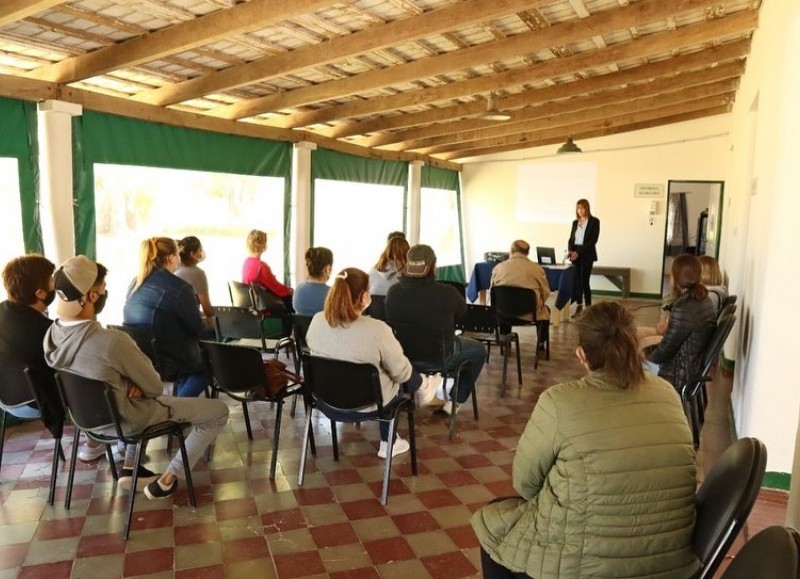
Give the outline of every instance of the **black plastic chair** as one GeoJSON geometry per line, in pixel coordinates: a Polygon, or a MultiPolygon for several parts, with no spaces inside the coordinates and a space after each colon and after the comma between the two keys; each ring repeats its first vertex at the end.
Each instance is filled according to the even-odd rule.
{"type": "Polygon", "coordinates": [[[701,564],[701,568],[694,574],[694,579],[707,579],[713,576],[745,522],[756,500],[766,466],[767,452],[763,443],[755,438],[742,438],[733,443],[718,459],[698,490],[696,501],[697,512],[693,540],[693,549],[701,564]]]}
{"type": "Polygon", "coordinates": [[[121,420],[110,385],[104,382],[83,377],[64,370],[57,370],[56,380],[61,398],[68,415],[74,426],[74,434],[65,504],[65,508],[70,508],[80,432],[84,432],[87,437],[105,445],[107,457],[115,483],[118,479],[111,443],[120,440],[129,445],[136,445],[136,453],[134,462],[128,514],[123,533],[125,540],[129,537],[130,528],[134,507],[139,468],[148,442],[152,439],[164,436],[176,436],[179,441],[190,505],[196,507],[196,499],[185,444],[184,429],[191,427],[189,422],[165,421],[147,427],[139,433],[125,434],[122,429],[121,420]]]}
{"type": "Polygon", "coordinates": [[[253,307],[250,290],[250,285],[235,281],[229,281],[228,286],[231,303],[231,306],[249,308],[253,307]]]}
{"type": "Polygon", "coordinates": [[[719,314],[717,318],[717,323],[725,317],[735,314],[737,310],[737,304],[733,303],[729,303],[721,307],[719,314]]]}
{"type": "MultiPolygon", "coordinates": [[[[450,413],[449,438],[453,440],[456,430],[456,418],[459,405],[455,394],[459,391],[461,373],[471,371],[471,365],[469,361],[463,361],[455,367],[449,367],[447,361],[453,353],[453,333],[449,337],[439,328],[435,328],[390,322],[393,332],[400,343],[406,356],[411,362],[413,367],[422,374],[431,374],[440,373],[443,379],[442,386],[444,390],[447,378],[452,378],[454,383],[449,398],[452,404],[452,412],[450,413]]],[[[478,420],[478,405],[474,383],[471,393],[474,417],[478,420]]],[[[446,390],[443,397],[447,398],[446,390]]]]}
{"type": "Polygon", "coordinates": [[[306,336],[313,317],[296,314],[292,316],[293,335],[295,350],[295,370],[298,375],[301,370],[301,361],[303,353],[310,353],[306,340],[306,336]]]}
{"type": "Polygon", "coordinates": [[[273,438],[273,448],[269,475],[269,479],[275,479],[283,404],[286,397],[302,394],[301,385],[290,382],[278,395],[267,398],[255,397],[254,388],[259,386],[266,387],[266,375],[262,355],[259,350],[251,348],[214,342],[201,341],[201,346],[212,377],[215,393],[221,392],[233,399],[241,402],[243,411],[248,439],[253,440],[252,431],[247,403],[262,401],[272,402],[277,405],[273,438]]]}
{"type": "Polygon", "coordinates": [[[265,288],[255,283],[250,283],[250,294],[253,309],[262,317],[262,330],[268,338],[290,338],[291,334],[291,316],[292,312],[288,310],[284,300],[265,288]],[[265,327],[274,321],[280,323],[280,331],[273,330],[267,331],[265,327]]]}
{"type": "MultiPolygon", "coordinates": [[[[39,385],[30,369],[23,364],[0,354],[0,409],[4,410],[0,414],[0,467],[2,466],[7,410],[28,405],[35,402],[41,409],[39,385]]],[[[58,471],[59,459],[66,461],[61,444],[61,436],[54,436],[53,455],[48,500],[48,504],[53,504],[58,471]]]]}
{"type": "Polygon", "coordinates": [[[792,528],[780,526],[771,526],[761,531],[749,540],[735,557],[723,574],[721,579],[800,579],[800,534],[792,528]]]}
{"type": "Polygon", "coordinates": [[[546,355],[546,359],[550,360],[549,325],[549,320],[537,320],[536,316],[537,306],[537,297],[533,289],[514,286],[504,286],[491,286],[491,304],[495,307],[498,318],[498,324],[501,328],[505,326],[511,327],[518,326],[535,326],[537,333],[534,362],[534,369],[538,369],[540,349],[544,348],[546,355]]]}
{"type": "Polygon", "coordinates": [[[258,349],[264,352],[273,354],[276,358],[281,348],[285,348],[289,356],[294,356],[292,337],[268,338],[263,331],[262,317],[251,308],[219,306],[213,308],[216,337],[217,341],[258,349]]]}
{"type": "Polygon", "coordinates": [[[371,302],[369,307],[364,311],[364,315],[367,315],[375,319],[386,321],[386,312],[385,305],[386,295],[371,295],[371,302]]]}
{"type": "Polygon", "coordinates": [[[501,395],[505,395],[508,360],[512,343],[516,348],[516,358],[518,381],[521,390],[522,376],[520,358],[519,335],[512,331],[504,334],[500,334],[497,319],[497,314],[493,306],[485,306],[474,304],[467,304],[467,311],[461,319],[456,322],[456,329],[462,331],[463,335],[480,341],[487,346],[487,356],[486,360],[488,363],[492,345],[499,345],[504,356],[501,395]]]}
{"type": "Polygon", "coordinates": [[[437,282],[446,285],[450,286],[457,290],[460,296],[466,300],[466,290],[467,286],[465,283],[451,280],[437,280],[437,282]]]}
{"type": "MultiPolygon", "coordinates": [[[[414,425],[414,405],[411,399],[400,395],[386,405],[383,399],[378,369],[370,364],[361,364],[304,354],[303,359],[306,385],[312,405],[330,419],[334,457],[338,461],[338,442],[335,422],[347,422],[376,421],[389,423],[389,434],[381,497],[381,504],[385,506],[388,502],[389,478],[391,473],[392,455],[397,419],[401,412],[407,412],[412,473],[415,477],[417,473],[416,447],[414,425]],[[357,420],[352,418],[352,411],[369,407],[375,409],[359,413],[357,420]]],[[[312,435],[312,412],[308,411],[306,420],[297,485],[303,485],[309,440],[312,435]]]]}

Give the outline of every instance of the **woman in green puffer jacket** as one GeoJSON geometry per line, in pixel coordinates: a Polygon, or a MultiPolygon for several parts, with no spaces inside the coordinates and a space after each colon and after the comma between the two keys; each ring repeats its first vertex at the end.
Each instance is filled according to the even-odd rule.
{"type": "Polygon", "coordinates": [[[521,497],[501,499],[481,508],[471,520],[481,544],[484,577],[531,577],[538,579],[605,578],[683,579],[690,577],[699,565],[690,547],[695,517],[695,459],[691,435],[676,390],[662,379],[643,371],[633,317],[618,304],[608,302],[591,306],[578,321],[579,345],[575,353],[589,373],[583,379],[552,386],[541,395],[519,443],[513,465],[513,485],[521,497]]]}

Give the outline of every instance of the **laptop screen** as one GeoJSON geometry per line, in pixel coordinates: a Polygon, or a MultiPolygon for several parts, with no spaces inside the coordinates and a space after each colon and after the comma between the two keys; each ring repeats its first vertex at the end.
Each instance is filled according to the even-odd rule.
{"type": "Polygon", "coordinates": [[[538,263],[544,265],[556,265],[555,249],[551,247],[543,247],[537,246],[536,248],[538,263]]]}

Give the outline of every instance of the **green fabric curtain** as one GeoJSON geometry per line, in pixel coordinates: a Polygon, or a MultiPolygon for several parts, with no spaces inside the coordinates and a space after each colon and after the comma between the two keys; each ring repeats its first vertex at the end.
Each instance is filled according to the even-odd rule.
{"type": "Polygon", "coordinates": [[[19,185],[20,191],[22,227],[26,252],[43,252],[38,208],[38,189],[39,181],[36,103],[12,99],[0,98],[0,157],[16,158],[18,162],[19,185]]]}
{"type": "Polygon", "coordinates": [[[89,111],[85,111],[83,115],[73,118],[74,174],[74,195],[77,204],[75,219],[76,250],[93,258],[96,254],[94,190],[94,163],[104,163],[205,171],[246,175],[284,177],[286,185],[284,200],[285,243],[288,248],[291,158],[291,143],[271,141],[166,125],[89,111]]]}
{"type": "Polygon", "coordinates": [[[466,283],[462,217],[462,208],[460,188],[460,176],[458,171],[426,165],[422,167],[421,178],[421,187],[455,191],[457,201],[461,265],[444,266],[437,269],[437,279],[466,283]]]}

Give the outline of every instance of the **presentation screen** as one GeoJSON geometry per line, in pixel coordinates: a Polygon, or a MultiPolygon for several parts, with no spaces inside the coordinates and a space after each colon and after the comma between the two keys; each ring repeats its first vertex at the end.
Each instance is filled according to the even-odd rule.
{"type": "Polygon", "coordinates": [[[518,169],[516,214],[518,221],[542,223],[568,223],[575,219],[575,204],[581,198],[588,200],[593,209],[597,185],[597,168],[595,163],[584,162],[582,163],[521,163],[518,169]]]}

